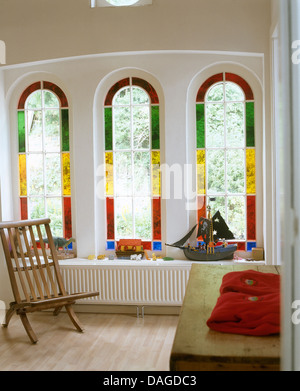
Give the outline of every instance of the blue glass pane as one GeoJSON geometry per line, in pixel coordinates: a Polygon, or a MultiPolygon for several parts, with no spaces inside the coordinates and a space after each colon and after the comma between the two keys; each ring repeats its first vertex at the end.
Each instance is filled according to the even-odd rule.
{"type": "Polygon", "coordinates": [[[247,250],[248,252],[252,251],[252,248],[256,248],[256,242],[247,242],[247,250]]]}
{"type": "Polygon", "coordinates": [[[109,250],[115,250],[115,242],[111,241],[107,241],[106,245],[106,249],[109,250]]]}
{"type": "Polygon", "coordinates": [[[153,250],[160,251],[162,250],[162,243],[160,242],[153,242],[153,250]]]}

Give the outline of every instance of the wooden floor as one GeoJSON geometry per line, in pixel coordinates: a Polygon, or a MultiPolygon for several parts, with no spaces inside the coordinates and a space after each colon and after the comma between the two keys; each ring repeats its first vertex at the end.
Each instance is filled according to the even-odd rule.
{"type": "Polygon", "coordinates": [[[57,316],[53,316],[50,312],[28,314],[31,324],[39,339],[36,345],[31,344],[19,317],[15,315],[11,320],[8,328],[0,327],[0,371],[41,371],[45,370],[52,371],[168,371],[170,354],[178,320],[178,315],[147,315],[143,318],[138,318],[133,315],[76,313],[86,329],[84,333],[77,332],[73,326],[66,313],[61,313],[57,316]]]}

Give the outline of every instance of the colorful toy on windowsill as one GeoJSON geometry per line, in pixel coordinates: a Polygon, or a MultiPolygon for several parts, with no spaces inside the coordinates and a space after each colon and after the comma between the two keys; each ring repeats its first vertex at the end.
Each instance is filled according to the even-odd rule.
{"type": "Polygon", "coordinates": [[[120,239],[117,243],[117,247],[116,254],[117,258],[122,259],[130,259],[132,255],[141,255],[143,258],[144,252],[142,241],[139,239],[120,239]]]}

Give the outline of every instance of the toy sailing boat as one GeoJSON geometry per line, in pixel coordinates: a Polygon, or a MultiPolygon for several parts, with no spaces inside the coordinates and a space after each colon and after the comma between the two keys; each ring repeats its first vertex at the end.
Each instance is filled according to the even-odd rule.
{"type": "Polygon", "coordinates": [[[196,224],[182,239],[172,244],[166,244],[166,245],[182,249],[186,257],[191,260],[198,261],[215,261],[227,259],[232,259],[234,253],[237,249],[237,244],[229,244],[225,243],[221,245],[214,245],[220,238],[226,240],[235,238],[218,210],[211,219],[211,209],[209,205],[207,208],[208,212],[208,218],[200,217],[199,224],[196,224]],[[204,244],[196,248],[189,246],[184,246],[185,242],[190,238],[196,229],[197,225],[198,225],[197,238],[201,236],[203,239],[204,244]]]}

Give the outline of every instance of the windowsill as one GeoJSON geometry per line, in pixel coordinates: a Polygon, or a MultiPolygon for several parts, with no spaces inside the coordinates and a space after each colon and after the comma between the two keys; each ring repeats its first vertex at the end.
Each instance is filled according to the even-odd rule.
{"type": "Polygon", "coordinates": [[[175,267],[182,266],[191,267],[192,263],[203,264],[228,265],[241,264],[247,264],[264,265],[266,261],[248,261],[245,259],[231,260],[211,261],[213,262],[205,261],[196,261],[173,259],[175,260],[165,261],[161,259],[157,259],[156,261],[143,259],[139,261],[135,260],[118,259],[110,260],[108,258],[101,260],[93,259],[95,260],[89,260],[85,258],[71,258],[73,259],[59,260],[59,264],[62,266],[126,266],[149,267],[175,267]]]}

